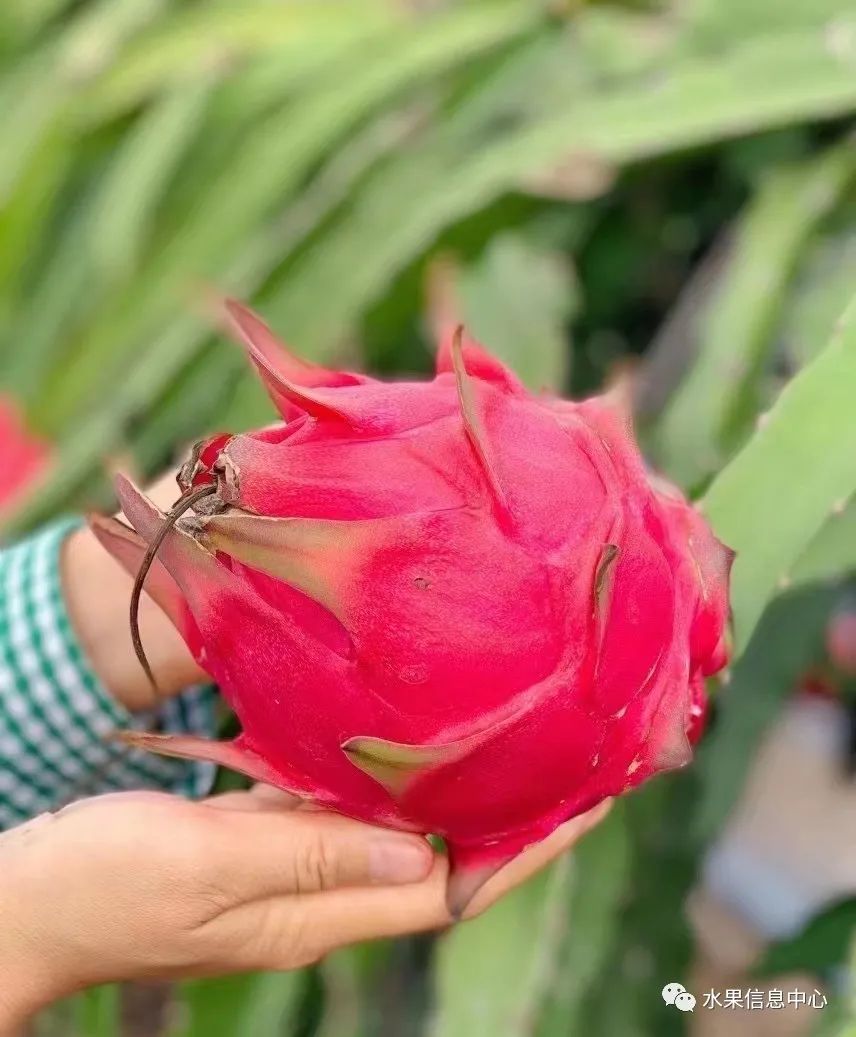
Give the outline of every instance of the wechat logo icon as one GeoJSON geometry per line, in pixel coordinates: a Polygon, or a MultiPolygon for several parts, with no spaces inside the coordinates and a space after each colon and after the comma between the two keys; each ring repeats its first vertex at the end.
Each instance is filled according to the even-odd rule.
{"type": "Polygon", "coordinates": [[[672,982],[663,987],[662,994],[663,1000],[667,1005],[672,1005],[682,1012],[692,1012],[696,1004],[696,998],[690,993],[686,989],[682,984],[676,982],[672,982]]]}

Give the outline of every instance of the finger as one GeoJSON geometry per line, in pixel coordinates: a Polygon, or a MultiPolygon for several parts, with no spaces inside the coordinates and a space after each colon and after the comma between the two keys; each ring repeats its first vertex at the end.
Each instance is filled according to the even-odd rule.
{"type": "MultiPolygon", "coordinates": [[[[446,902],[447,863],[445,858],[439,858],[430,876],[418,885],[401,889],[350,891],[308,898],[301,908],[312,921],[311,928],[318,933],[328,933],[334,948],[382,937],[395,936],[445,927],[451,923],[446,902]]],[[[609,812],[611,801],[607,802],[563,824],[542,842],[537,843],[500,871],[480,890],[466,910],[464,918],[473,918],[570,848],[609,812]]]]}
{"type": "Polygon", "coordinates": [[[217,810],[210,813],[214,838],[206,838],[206,865],[212,882],[237,902],[285,894],[310,893],[343,887],[408,883],[421,881],[430,872],[433,854],[427,842],[419,836],[379,829],[338,815],[319,813],[217,810]]]}
{"type": "MultiPolygon", "coordinates": [[[[251,931],[264,932],[265,926],[280,934],[288,932],[284,947],[278,951],[276,939],[268,940],[265,953],[281,960],[294,951],[295,932],[311,961],[339,947],[378,938],[387,938],[443,928],[451,923],[446,902],[447,859],[439,856],[430,874],[423,882],[406,887],[379,889],[344,890],[288,901],[282,898],[270,903],[251,906],[252,921],[245,920],[251,931]]],[[[465,918],[474,917],[571,847],[609,812],[611,801],[607,801],[587,813],[571,820],[499,872],[478,894],[465,912],[465,918]]],[[[269,963],[266,967],[288,967],[269,963]]],[[[252,967],[265,967],[257,963],[252,967]]]]}
{"type": "Polygon", "coordinates": [[[445,892],[448,869],[446,857],[436,855],[431,873],[423,881],[410,885],[347,889],[316,893],[300,897],[284,896],[248,903],[216,919],[216,930],[209,930],[216,939],[217,946],[229,954],[228,968],[245,970],[286,970],[311,964],[338,948],[368,940],[436,930],[450,923],[445,901],[445,892]]]}

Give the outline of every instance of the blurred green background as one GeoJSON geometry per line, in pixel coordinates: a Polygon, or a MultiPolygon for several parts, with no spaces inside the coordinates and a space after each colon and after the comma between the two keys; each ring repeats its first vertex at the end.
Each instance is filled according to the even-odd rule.
{"type": "MultiPolygon", "coordinates": [[[[687,975],[694,952],[683,904],[703,856],[740,793],[749,760],[803,672],[822,658],[823,622],[856,565],[856,509],[845,506],[856,488],[856,316],[848,304],[856,289],[856,11],[851,0],[656,0],[609,4],[567,0],[1,0],[0,31],[0,389],[22,400],[31,427],[56,444],[56,464],[13,522],[20,530],[73,505],[110,505],[108,468],[152,474],[211,429],[244,429],[270,420],[272,412],[238,352],[212,333],[201,303],[210,287],[250,300],[286,340],[308,357],[393,373],[430,371],[433,322],[449,304],[532,385],[584,395],[623,369],[633,373],[640,433],[651,461],[704,503],[721,537],[741,551],[734,578],[738,657],[696,766],[632,795],[575,854],[478,921],[447,935],[347,951],[304,973],[192,983],[171,991],[98,990],[44,1016],[35,1032],[46,1035],[166,1034],[170,1037],[470,1037],[668,1037],[688,1024],[658,996],[664,982],[687,975]],[[762,435],[756,418],[773,407],[762,435]]],[[[829,1032],[852,1033],[842,997],[829,1032]]],[[[809,946],[801,962],[820,973],[809,946]]],[[[847,960],[848,927],[836,960],[847,960]]]]}

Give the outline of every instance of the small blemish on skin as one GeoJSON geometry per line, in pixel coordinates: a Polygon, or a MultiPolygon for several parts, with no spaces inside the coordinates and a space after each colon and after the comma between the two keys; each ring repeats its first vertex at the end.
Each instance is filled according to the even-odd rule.
{"type": "Polygon", "coordinates": [[[425,682],[429,676],[428,666],[416,664],[402,668],[399,672],[399,678],[404,682],[410,684],[420,684],[425,682]]]}
{"type": "Polygon", "coordinates": [[[414,582],[415,586],[421,590],[427,590],[430,586],[430,581],[423,577],[415,577],[414,582]]]}

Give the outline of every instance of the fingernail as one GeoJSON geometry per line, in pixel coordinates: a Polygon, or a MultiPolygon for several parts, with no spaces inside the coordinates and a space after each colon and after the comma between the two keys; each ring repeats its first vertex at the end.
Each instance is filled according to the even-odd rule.
{"type": "Polygon", "coordinates": [[[431,867],[431,852],[428,846],[414,841],[399,839],[382,839],[371,844],[369,852],[369,868],[371,880],[379,884],[390,883],[406,883],[419,881],[427,876],[431,867]]]}

